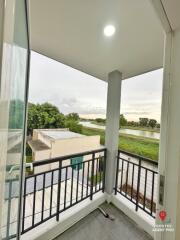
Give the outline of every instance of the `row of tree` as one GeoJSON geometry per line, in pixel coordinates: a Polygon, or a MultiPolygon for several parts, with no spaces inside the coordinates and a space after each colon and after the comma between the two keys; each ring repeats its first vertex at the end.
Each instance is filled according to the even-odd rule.
{"type": "Polygon", "coordinates": [[[160,128],[160,124],[156,121],[158,120],[146,118],[139,118],[139,122],[133,121],[127,121],[127,120],[122,113],[120,116],[120,121],[119,119],[120,125],[121,126],[132,126],[139,127],[137,126],[143,127],[160,128]]]}
{"type": "MultiPolygon", "coordinates": [[[[137,121],[128,121],[123,114],[121,114],[119,120],[120,127],[121,126],[126,126],[139,127],[143,127],[160,128],[160,124],[156,122],[158,121],[154,119],[143,118],[139,118],[139,119],[138,123],[137,121]]],[[[104,124],[106,123],[106,119],[101,118],[97,118],[96,117],[95,122],[99,123],[104,124]]]]}
{"type": "Polygon", "coordinates": [[[80,133],[81,131],[82,133],[82,125],[79,124],[79,115],[76,113],[71,113],[67,115],[65,115],[59,111],[59,109],[55,106],[49,103],[37,104],[29,103],[28,106],[28,114],[27,131],[28,135],[32,135],[33,129],[39,129],[60,128],[69,128],[71,131],[80,133]]]}

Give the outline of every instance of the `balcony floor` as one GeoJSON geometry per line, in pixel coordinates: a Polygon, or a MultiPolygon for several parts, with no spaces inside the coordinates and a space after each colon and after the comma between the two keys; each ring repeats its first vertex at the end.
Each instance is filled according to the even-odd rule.
{"type": "Polygon", "coordinates": [[[114,206],[107,204],[103,204],[101,207],[109,214],[114,216],[115,220],[113,221],[104,217],[98,209],[93,212],[77,223],[65,232],[55,239],[56,240],[112,240],[152,240],[152,237],[145,232],[137,226],[137,224],[130,219],[124,214],[114,206]]]}

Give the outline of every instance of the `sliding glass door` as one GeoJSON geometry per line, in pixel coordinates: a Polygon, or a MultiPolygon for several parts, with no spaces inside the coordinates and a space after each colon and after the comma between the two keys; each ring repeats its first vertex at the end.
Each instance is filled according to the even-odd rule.
{"type": "Polygon", "coordinates": [[[24,161],[24,150],[25,128],[27,97],[28,79],[27,75],[29,63],[28,38],[26,9],[25,0],[8,0],[4,1],[0,0],[2,5],[1,11],[3,14],[3,31],[1,31],[2,47],[2,53],[0,57],[1,70],[0,81],[0,225],[1,229],[0,234],[0,239],[19,239],[20,234],[21,198],[22,194],[24,161]]]}

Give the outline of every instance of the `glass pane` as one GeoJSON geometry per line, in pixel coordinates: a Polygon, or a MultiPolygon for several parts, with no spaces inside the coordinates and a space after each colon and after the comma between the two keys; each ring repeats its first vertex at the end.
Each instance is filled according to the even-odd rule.
{"type": "Polygon", "coordinates": [[[0,208],[3,210],[0,217],[1,221],[1,237],[4,239],[9,239],[17,234],[17,225],[19,207],[20,191],[20,181],[22,169],[21,170],[22,160],[23,139],[24,127],[24,117],[26,101],[25,97],[26,85],[27,55],[27,29],[26,24],[24,0],[18,0],[14,1],[10,0],[6,0],[6,3],[4,11],[4,25],[3,48],[2,67],[0,87],[0,149],[1,153],[0,166],[1,170],[0,183],[1,190],[0,201],[0,208]]]}

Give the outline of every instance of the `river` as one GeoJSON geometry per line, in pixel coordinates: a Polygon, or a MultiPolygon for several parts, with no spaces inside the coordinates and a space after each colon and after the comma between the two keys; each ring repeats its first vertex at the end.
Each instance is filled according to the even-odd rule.
{"type": "MultiPolygon", "coordinates": [[[[127,129],[120,129],[119,132],[125,134],[129,134],[137,136],[145,137],[149,138],[160,139],[160,133],[148,131],[139,130],[127,129]]],[[[102,129],[105,130],[105,126],[102,126],[94,124],[88,121],[82,121],[79,123],[86,127],[98,129],[102,129]]]]}

